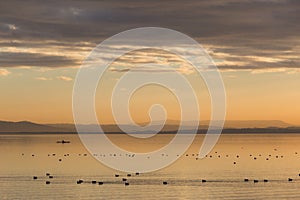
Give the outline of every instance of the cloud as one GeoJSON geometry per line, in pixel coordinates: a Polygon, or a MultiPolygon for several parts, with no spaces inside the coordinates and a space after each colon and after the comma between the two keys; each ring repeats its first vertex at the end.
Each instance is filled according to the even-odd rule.
{"type": "Polygon", "coordinates": [[[36,81],[37,80],[45,81],[52,80],[51,78],[41,77],[36,77],[36,81]]]}
{"type": "MultiPolygon", "coordinates": [[[[299,40],[294,42],[291,41],[284,45],[290,46],[291,50],[283,48],[283,51],[280,47],[279,50],[273,49],[261,49],[254,47],[250,45],[246,45],[246,43],[244,47],[232,47],[231,45],[225,46],[212,45],[208,45],[209,53],[212,57],[220,70],[235,70],[233,71],[242,70],[248,70],[257,71],[257,73],[261,73],[274,71],[279,72],[279,71],[284,72],[294,69],[299,69],[300,65],[299,50],[295,48],[300,44],[299,40]],[[281,70],[285,68],[287,70],[281,70]]],[[[265,41],[266,44],[269,41],[265,41]]]]}
{"type": "Polygon", "coordinates": [[[289,71],[285,68],[272,68],[274,69],[270,68],[265,68],[267,69],[260,69],[250,72],[253,74],[269,73],[275,73],[282,72],[286,72],[289,71]]]}
{"type": "MultiPolygon", "coordinates": [[[[190,1],[182,5],[182,1],[176,0],[171,4],[167,1],[161,1],[157,0],[150,2],[131,0],[125,2],[123,1],[66,1],[62,2],[57,0],[49,2],[37,1],[23,2],[12,0],[8,2],[1,3],[0,10],[2,21],[8,24],[13,24],[19,27],[19,33],[28,38],[34,39],[36,35],[40,38],[55,38],[60,40],[69,39],[86,39],[99,40],[99,37],[106,37],[127,29],[142,26],[159,26],[171,28],[184,32],[195,37],[208,37],[239,34],[250,36],[261,35],[274,37],[291,35],[298,36],[297,32],[292,32],[292,30],[299,30],[298,21],[299,2],[295,0],[272,1],[248,0],[244,1],[234,0],[212,1],[190,1]],[[22,8],[22,13],[18,12],[22,8]]],[[[7,34],[6,37],[13,37],[15,36],[7,34]]]]}
{"type": "MultiPolygon", "coordinates": [[[[141,72],[162,73],[173,72],[175,71],[184,74],[192,74],[195,70],[193,66],[183,59],[177,55],[172,53],[161,50],[153,49],[145,49],[140,51],[134,51],[126,54],[115,60],[109,69],[110,71],[115,72],[125,72],[129,71],[134,72],[141,72]]],[[[183,47],[176,51],[183,51],[185,55],[189,54],[190,57],[198,55],[194,55],[193,51],[189,49],[190,52],[186,51],[183,47]]],[[[101,54],[101,57],[106,56],[105,54],[101,54]]],[[[108,58],[112,55],[108,53],[108,58]]]]}
{"type": "Polygon", "coordinates": [[[67,81],[71,81],[74,80],[70,77],[64,76],[58,76],[57,78],[58,80],[67,81]]]}
{"type": "Polygon", "coordinates": [[[63,67],[67,66],[71,67],[72,66],[77,65],[76,61],[64,56],[53,55],[49,55],[41,53],[36,53],[16,52],[10,52],[0,51],[0,63],[1,67],[53,67],[63,67]]]}
{"type": "Polygon", "coordinates": [[[0,2],[0,49],[7,49],[0,53],[0,66],[11,67],[29,66],[64,67],[78,66],[92,48],[105,39],[122,31],[137,27],[154,26],[169,28],[182,32],[194,38],[211,52],[218,66],[222,69],[242,70],[246,69],[259,70],[270,68],[291,68],[296,69],[300,67],[299,53],[300,49],[300,1],[294,0],[228,0],[200,1],[194,0],[183,3],[177,0],[171,2],[155,0],[150,2],[134,0],[125,1],[60,1],[56,0],[47,2],[41,1],[23,1],[11,0],[4,2],[0,2]]]}
{"type": "Polygon", "coordinates": [[[291,75],[295,74],[299,74],[298,73],[300,74],[300,69],[294,69],[290,70],[286,73],[291,75]]]}
{"type": "Polygon", "coordinates": [[[6,69],[0,69],[0,76],[6,76],[10,74],[11,72],[6,69]]]}

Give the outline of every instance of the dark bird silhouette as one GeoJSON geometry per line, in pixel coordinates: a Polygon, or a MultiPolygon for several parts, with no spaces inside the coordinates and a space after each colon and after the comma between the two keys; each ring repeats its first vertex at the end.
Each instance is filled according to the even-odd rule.
{"type": "Polygon", "coordinates": [[[70,143],[70,141],[62,140],[60,141],[55,142],[58,143],[62,143],[60,144],[70,143]]]}

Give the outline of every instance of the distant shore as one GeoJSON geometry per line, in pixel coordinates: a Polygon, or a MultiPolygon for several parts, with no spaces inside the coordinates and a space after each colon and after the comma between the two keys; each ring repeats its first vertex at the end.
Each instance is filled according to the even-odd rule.
{"type": "MultiPolygon", "coordinates": [[[[287,128],[244,128],[240,129],[230,128],[226,128],[222,130],[222,134],[300,134],[300,128],[296,127],[291,127],[287,128]]],[[[51,134],[77,134],[79,133],[73,131],[71,132],[66,132],[60,131],[56,132],[50,131],[52,132],[44,132],[42,131],[38,132],[30,131],[32,132],[23,131],[25,132],[19,131],[15,132],[13,131],[9,131],[1,132],[0,130],[0,134],[51,134]]],[[[176,131],[161,131],[163,132],[159,132],[159,134],[175,134],[178,132],[176,131]]],[[[207,133],[207,129],[202,129],[198,130],[197,134],[205,134],[207,133]]],[[[100,133],[111,134],[126,134],[123,132],[102,132],[100,133]]],[[[189,130],[181,131],[186,134],[190,134],[193,132],[189,130]]],[[[87,132],[87,134],[96,134],[100,132],[98,132],[87,132]]],[[[136,132],[136,134],[147,134],[147,132],[136,132]]]]}

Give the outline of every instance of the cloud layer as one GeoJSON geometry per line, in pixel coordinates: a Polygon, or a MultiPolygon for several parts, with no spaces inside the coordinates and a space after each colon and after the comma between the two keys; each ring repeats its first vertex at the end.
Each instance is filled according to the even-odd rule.
{"type": "Polygon", "coordinates": [[[138,27],[155,26],[170,28],[185,33],[198,41],[206,48],[220,69],[227,70],[257,70],[292,69],[299,72],[300,64],[300,22],[300,1],[294,0],[243,0],[187,1],[183,5],[182,1],[155,1],[147,2],[135,0],[131,1],[52,1],[0,1],[0,67],[38,66],[43,67],[71,67],[78,66],[92,48],[106,38],[125,30],[138,27]]]}
{"type": "Polygon", "coordinates": [[[0,76],[6,76],[10,74],[11,73],[7,70],[5,69],[1,69],[0,67],[0,76]]]}

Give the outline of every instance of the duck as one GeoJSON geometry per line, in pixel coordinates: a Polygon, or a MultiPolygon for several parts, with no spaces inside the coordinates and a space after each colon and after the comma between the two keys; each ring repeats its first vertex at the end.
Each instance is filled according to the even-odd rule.
{"type": "Polygon", "coordinates": [[[63,140],[55,142],[57,143],[61,143],[62,144],[69,143],[71,142],[66,140],[63,140]]]}

